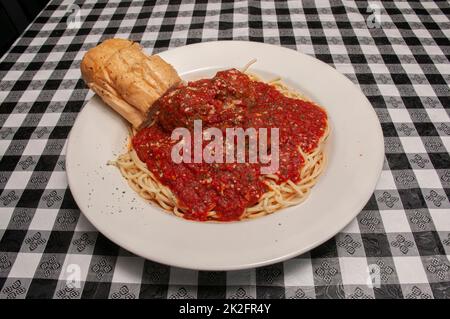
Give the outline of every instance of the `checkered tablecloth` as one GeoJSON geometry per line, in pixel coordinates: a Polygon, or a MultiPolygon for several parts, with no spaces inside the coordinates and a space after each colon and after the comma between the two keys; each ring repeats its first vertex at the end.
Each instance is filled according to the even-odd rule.
{"type": "Polygon", "coordinates": [[[270,1],[170,1],[75,1],[52,1],[0,61],[0,298],[300,298],[450,298],[450,121],[448,112],[450,72],[450,9],[447,1],[372,2],[335,0],[274,2],[270,1]],[[99,234],[80,212],[67,186],[65,171],[65,147],[68,134],[78,113],[93,95],[81,80],[79,68],[81,58],[88,49],[111,37],[123,37],[139,41],[150,54],[196,42],[229,39],[257,41],[281,45],[314,56],[337,69],[361,88],[376,110],[384,132],[386,157],[382,174],[374,193],[360,215],[338,235],[311,252],[285,262],[262,268],[229,272],[199,272],[161,265],[128,253],[99,234]],[[67,284],[74,276],[81,279],[80,286],[67,284]]]}

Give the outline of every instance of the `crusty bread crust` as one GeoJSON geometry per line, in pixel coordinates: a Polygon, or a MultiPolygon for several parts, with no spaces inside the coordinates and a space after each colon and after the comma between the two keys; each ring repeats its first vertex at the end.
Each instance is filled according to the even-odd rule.
{"type": "Polygon", "coordinates": [[[139,128],[147,122],[150,114],[154,113],[152,106],[167,90],[179,84],[181,80],[173,67],[157,55],[147,56],[139,44],[125,39],[109,39],[88,51],[83,58],[80,68],[83,78],[89,87],[96,93],[111,107],[132,124],[134,128],[139,128]]]}

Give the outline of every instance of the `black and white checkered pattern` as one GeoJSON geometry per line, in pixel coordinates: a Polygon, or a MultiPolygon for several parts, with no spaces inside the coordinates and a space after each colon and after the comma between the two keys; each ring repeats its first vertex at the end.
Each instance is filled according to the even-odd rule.
{"type": "Polygon", "coordinates": [[[73,1],[56,0],[51,2],[0,61],[0,298],[196,298],[220,297],[235,298],[450,298],[450,121],[448,112],[450,72],[450,9],[447,1],[374,2],[342,0],[273,2],[269,1],[162,1],[76,1],[82,15],[80,28],[68,28],[67,21],[73,1]],[[67,186],[65,171],[65,147],[68,134],[79,111],[93,95],[81,80],[79,66],[83,53],[109,37],[124,37],[139,41],[150,54],[195,42],[229,39],[257,41],[282,45],[311,55],[333,66],[360,87],[375,108],[381,122],[385,138],[386,156],[383,171],[375,192],[361,213],[343,232],[311,252],[288,261],[263,268],[229,272],[200,272],[168,267],[134,256],[113,244],[94,229],[80,213],[67,186]],[[80,288],[66,283],[77,270],[82,280],[80,288]],[[368,268],[380,279],[379,286],[368,286],[368,268]]]}

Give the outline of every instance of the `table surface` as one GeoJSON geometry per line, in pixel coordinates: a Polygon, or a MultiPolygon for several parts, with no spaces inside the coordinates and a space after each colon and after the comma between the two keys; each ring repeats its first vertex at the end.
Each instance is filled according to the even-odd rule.
{"type": "Polygon", "coordinates": [[[386,2],[370,8],[366,1],[295,1],[272,3],[255,1],[219,2],[159,2],[154,5],[148,1],[77,1],[78,8],[71,6],[72,1],[52,1],[0,61],[0,298],[335,298],[450,298],[450,121],[448,112],[450,72],[450,9],[447,1],[386,2]],[[79,211],[67,186],[65,171],[65,147],[68,134],[78,113],[92,96],[80,76],[79,65],[84,53],[103,40],[112,37],[124,37],[139,41],[150,54],[187,44],[222,39],[251,40],[281,45],[314,56],[337,69],[361,88],[376,110],[384,132],[386,156],[382,174],[372,197],[356,219],[334,238],[308,253],[282,263],[256,269],[228,272],[200,272],[170,267],[137,257],[115,245],[94,229],[79,211]],[[80,276],[81,285],[70,285],[72,276],[80,276]]]}

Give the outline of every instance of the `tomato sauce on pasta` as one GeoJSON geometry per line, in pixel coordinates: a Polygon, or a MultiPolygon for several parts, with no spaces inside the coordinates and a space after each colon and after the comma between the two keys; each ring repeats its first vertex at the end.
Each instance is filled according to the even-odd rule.
{"type": "MultiPolygon", "coordinates": [[[[326,112],[321,107],[310,101],[286,94],[275,85],[258,81],[246,74],[235,69],[218,72],[212,79],[204,79],[183,84],[168,92],[155,103],[159,110],[155,123],[151,126],[138,131],[132,139],[132,146],[139,160],[144,163],[155,179],[169,189],[176,198],[178,208],[184,218],[203,221],[213,218],[219,221],[231,221],[241,219],[247,209],[257,205],[264,197],[264,193],[275,192],[275,196],[282,196],[281,191],[275,191],[278,185],[297,185],[309,175],[302,174],[302,170],[309,159],[305,158],[316,151],[328,133],[328,121],[326,112]],[[171,158],[171,150],[176,141],[171,139],[172,130],[178,127],[184,127],[192,130],[194,120],[202,119],[203,128],[216,127],[222,130],[233,127],[245,128],[279,128],[279,170],[271,176],[261,174],[261,167],[267,165],[259,163],[174,163],[171,158]]],[[[316,163],[321,163],[319,158],[316,163]]]]}

